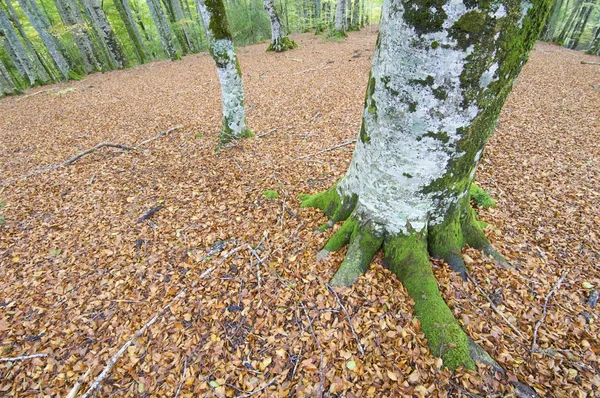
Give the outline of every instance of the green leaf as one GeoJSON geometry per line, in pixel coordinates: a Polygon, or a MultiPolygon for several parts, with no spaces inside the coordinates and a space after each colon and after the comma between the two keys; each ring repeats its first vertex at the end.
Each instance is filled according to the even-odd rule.
{"type": "Polygon", "coordinates": [[[346,363],[346,367],[350,370],[353,371],[356,367],[356,362],[352,360],[346,363]]]}
{"type": "Polygon", "coordinates": [[[215,389],[220,387],[220,385],[217,381],[213,380],[214,381],[210,381],[209,384],[211,387],[215,388],[215,389]]]}
{"type": "Polygon", "coordinates": [[[587,282],[583,282],[582,285],[584,288],[589,289],[593,288],[593,285],[591,283],[587,282]]]}

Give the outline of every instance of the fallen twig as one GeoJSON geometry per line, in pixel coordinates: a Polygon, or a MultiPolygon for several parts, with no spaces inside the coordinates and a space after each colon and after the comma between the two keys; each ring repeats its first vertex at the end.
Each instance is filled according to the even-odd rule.
{"type": "Polygon", "coordinates": [[[354,139],[349,139],[351,140],[344,141],[343,143],[332,146],[311,154],[304,155],[300,157],[294,160],[298,160],[313,156],[330,151],[334,150],[338,148],[346,146],[356,142],[358,140],[354,139]]]}
{"type": "Polygon", "coordinates": [[[583,61],[582,62],[581,60],[581,64],[597,65],[600,65],[600,62],[583,61]]]}
{"type": "Polygon", "coordinates": [[[101,384],[106,378],[120,357],[134,341],[138,338],[167,311],[173,303],[175,301],[185,295],[186,290],[184,289],[176,296],[151,319],[138,330],[131,339],[126,342],[110,359],[103,370],[84,394],[81,398],[88,398],[101,384]]]}
{"type": "Polygon", "coordinates": [[[140,223],[148,219],[153,215],[164,207],[164,206],[165,205],[161,204],[157,206],[152,208],[145,214],[137,220],[137,223],[140,223]]]}
{"type": "Polygon", "coordinates": [[[294,76],[304,74],[310,72],[318,71],[328,69],[331,67],[329,66],[325,66],[321,68],[312,68],[300,71],[295,73],[288,74],[284,74],[280,75],[283,77],[288,76],[294,76]]]}
{"type": "Polygon", "coordinates": [[[318,348],[320,353],[319,376],[320,380],[320,384],[319,395],[321,396],[323,395],[324,383],[323,367],[324,355],[320,342],[317,337],[315,333],[312,325],[312,321],[303,303],[301,307],[307,319],[310,331],[315,342],[318,348]]]}
{"type": "MultiPolygon", "coordinates": [[[[320,111],[308,120],[299,124],[297,124],[290,126],[284,128],[283,130],[285,131],[305,125],[310,123],[315,120],[319,115],[320,117],[320,111]]],[[[278,131],[280,129],[277,127],[258,135],[257,138],[261,138],[274,132],[278,131]]]]}
{"type": "Polygon", "coordinates": [[[485,292],[479,285],[475,279],[468,274],[467,275],[467,279],[474,283],[480,294],[484,296],[489,303],[491,307],[504,321],[516,334],[524,340],[527,340],[523,333],[513,325],[499,309],[495,305],[490,298],[485,292]]]}
{"type": "Polygon", "coordinates": [[[127,151],[131,151],[136,150],[140,147],[149,143],[178,129],[182,128],[184,126],[179,125],[160,132],[156,135],[144,141],[133,147],[115,143],[107,142],[103,142],[96,145],[79,153],[65,161],[55,165],[20,176],[21,180],[29,177],[47,172],[70,165],[83,157],[104,147],[111,147],[121,149],[127,151]]]}
{"type": "Polygon", "coordinates": [[[358,348],[360,352],[363,356],[365,355],[365,351],[355,330],[348,312],[342,303],[337,293],[332,287],[331,285],[327,284],[327,286],[328,290],[332,292],[335,297],[338,304],[342,309],[344,313],[349,324],[351,330],[354,336],[357,343],[358,348]]]}
{"type": "Polygon", "coordinates": [[[538,332],[539,328],[544,321],[547,315],[547,309],[549,301],[552,296],[555,292],[560,286],[566,277],[570,270],[566,270],[557,281],[552,288],[548,294],[546,295],[543,307],[543,311],[542,315],[540,319],[536,324],[534,328],[532,345],[530,349],[532,353],[537,347],[537,340],[538,332]]]}
{"type": "Polygon", "coordinates": [[[236,398],[247,398],[259,393],[260,392],[261,392],[267,388],[275,382],[276,378],[277,377],[273,377],[269,382],[262,387],[255,390],[244,395],[237,396],[236,398]]]}
{"type": "Polygon", "coordinates": [[[15,357],[10,357],[0,358],[0,362],[14,362],[26,360],[36,358],[46,357],[49,355],[45,353],[41,353],[43,354],[36,354],[23,356],[15,357]]]}
{"type": "Polygon", "coordinates": [[[75,398],[81,386],[87,377],[88,377],[92,370],[92,367],[89,367],[85,374],[76,381],[73,387],[69,393],[65,398],[75,398]]]}
{"type": "Polygon", "coordinates": [[[185,358],[184,361],[184,365],[182,373],[182,379],[179,384],[175,394],[173,398],[177,398],[178,397],[184,383],[185,379],[185,375],[187,367],[187,358],[185,358]]]}

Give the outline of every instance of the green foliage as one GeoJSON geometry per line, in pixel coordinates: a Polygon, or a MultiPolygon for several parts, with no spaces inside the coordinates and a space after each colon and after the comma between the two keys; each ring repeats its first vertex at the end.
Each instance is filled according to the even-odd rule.
{"type": "Polygon", "coordinates": [[[199,138],[203,137],[203,133],[201,132],[197,132],[194,134],[194,138],[199,138]]]}
{"type": "Polygon", "coordinates": [[[478,186],[476,184],[472,183],[469,190],[470,197],[474,201],[477,206],[487,208],[496,206],[496,204],[492,197],[484,190],[478,186]]]}
{"type": "Polygon", "coordinates": [[[269,199],[276,199],[280,197],[277,191],[273,190],[267,190],[263,192],[263,196],[264,196],[269,199]]]}

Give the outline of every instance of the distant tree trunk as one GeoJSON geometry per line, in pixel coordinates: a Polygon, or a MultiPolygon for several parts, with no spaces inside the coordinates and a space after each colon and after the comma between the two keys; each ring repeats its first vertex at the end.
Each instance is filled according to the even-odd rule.
{"type": "Polygon", "coordinates": [[[336,8],[335,21],[335,28],[333,32],[332,31],[332,36],[347,37],[347,33],[346,32],[347,28],[346,23],[346,0],[337,0],[336,8]]]}
{"type": "Polygon", "coordinates": [[[582,8],[583,8],[580,16],[575,26],[572,34],[569,40],[569,44],[568,48],[573,49],[577,49],[579,45],[579,42],[591,15],[593,8],[591,4],[584,4],[582,8]]]}
{"type": "Polygon", "coordinates": [[[21,38],[25,45],[29,54],[35,65],[37,73],[41,82],[47,82],[52,79],[46,70],[38,53],[33,46],[32,42],[28,37],[15,11],[11,1],[7,1],[5,2],[8,13],[8,16],[14,27],[16,27],[20,34],[21,38]]]}
{"type": "Polygon", "coordinates": [[[67,60],[63,54],[60,42],[53,36],[49,33],[50,23],[46,16],[39,8],[35,0],[18,0],[20,6],[34,28],[38,33],[42,41],[46,47],[56,66],[64,78],[68,80],[71,69],[67,60]]]}
{"type": "Polygon", "coordinates": [[[270,19],[272,35],[271,42],[267,49],[269,51],[282,52],[291,49],[296,48],[297,44],[285,35],[282,23],[275,6],[272,0],[264,0],[264,7],[270,19]]]}
{"type": "Polygon", "coordinates": [[[590,44],[590,48],[586,51],[587,54],[596,55],[600,55],[600,25],[596,27],[592,40],[590,44]]]}
{"type": "Polygon", "coordinates": [[[360,30],[360,0],[353,0],[352,13],[352,19],[351,26],[352,30],[360,30]]]}
{"type": "Polygon", "coordinates": [[[149,9],[158,31],[161,42],[168,56],[173,60],[180,60],[181,58],[176,46],[173,32],[171,28],[161,5],[158,0],[147,0],[147,2],[149,9]]]}
{"type": "Polygon", "coordinates": [[[18,91],[12,79],[11,75],[10,75],[2,62],[0,62],[0,98],[6,95],[17,93],[18,91]]]}
{"type": "Polygon", "coordinates": [[[548,19],[545,26],[540,38],[545,41],[552,41],[562,6],[563,6],[564,2],[563,0],[556,0],[553,6],[552,10],[551,15],[548,19]]]}
{"type": "Polygon", "coordinates": [[[129,0],[114,0],[114,4],[125,27],[133,46],[136,57],[139,63],[142,64],[146,62],[146,50],[139,31],[132,14],[129,3],[129,0]]]}
{"type": "Polygon", "coordinates": [[[87,2],[88,8],[94,23],[96,25],[101,36],[108,49],[110,60],[114,68],[120,69],[125,66],[126,60],[120,44],[106,16],[99,0],[84,0],[87,2]]]}
{"type": "Polygon", "coordinates": [[[247,128],[245,108],[245,99],[241,71],[234,47],[224,5],[222,0],[197,0],[197,4],[209,44],[210,52],[216,66],[221,87],[223,116],[219,147],[233,140],[251,136],[251,131],[247,128]]]}
{"type": "Polygon", "coordinates": [[[562,45],[565,43],[570,34],[575,23],[578,19],[578,17],[582,10],[582,0],[576,0],[575,5],[572,10],[562,30],[557,39],[557,42],[562,45]]]}
{"type": "Polygon", "coordinates": [[[6,39],[5,43],[5,47],[17,70],[24,79],[29,81],[29,85],[33,86],[37,83],[44,83],[39,77],[34,63],[20,39],[3,8],[0,5],[0,33],[2,33],[6,39]]]}
{"type": "Polygon", "coordinates": [[[84,21],[76,4],[70,0],[54,0],[63,23],[70,28],[75,43],[81,54],[84,66],[84,72],[88,73],[94,70],[102,70],[102,66],[96,57],[92,41],[88,34],[84,21]]]}
{"type": "Polygon", "coordinates": [[[170,0],[171,8],[174,14],[177,26],[181,34],[180,35],[183,41],[183,46],[181,46],[185,48],[185,53],[190,52],[197,52],[193,38],[186,20],[187,19],[184,13],[180,0],[170,0]]]}

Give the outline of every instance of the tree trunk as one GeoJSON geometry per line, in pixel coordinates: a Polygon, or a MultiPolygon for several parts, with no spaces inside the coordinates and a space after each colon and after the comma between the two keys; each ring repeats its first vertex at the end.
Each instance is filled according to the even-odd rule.
{"type": "Polygon", "coordinates": [[[291,49],[296,48],[297,44],[285,35],[281,20],[274,5],[273,0],[264,0],[264,7],[270,19],[272,35],[271,42],[266,51],[282,52],[291,49]]]}
{"type": "Polygon", "coordinates": [[[568,37],[575,23],[578,19],[577,17],[581,11],[582,7],[582,0],[576,0],[575,5],[572,10],[562,30],[557,39],[557,44],[563,45],[568,37]]]}
{"type": "Polygon", "coordinates": [[[36,71],[38,76],[38,80],[42,83],[48,82],[52,79],[47,72],[43,64],[39,55],[33,46],[30,40],[26,34],[24,29],[17,15],[11,2],[6,0],[6,8],[8,12],[8,16],[14,27],[16,27],[20,34],[21,38],[24,43],[29,54],[35,65],[36,71]]]}
{"type": "Polygon", "coordinates": [[[346,30],[346,0],[337,0],[336,7],[335,24],[335,28],[333,32],[332,31],[332,36],[343,37],[347,37],[346,30]]]}
{"type": "Polygon", "coordinates": [[[579,45],[579,42],[591,15],[593,8],[591,4],[584,4],[580,18],[577,22],[574,28],[573,33],[569,39],[569,49],[577,49],[579,45]]]}
{"type": "Polygon", "coordinates": [[[0,60],[0,98],[10,94],[19,93],[13,81],[11,76],[8,72],[3,63],[0,60]]]}
{"type": "MultiPolygon", "coordinates": [[[[5,44],[6,49],[21,77],[29,82],[29,86],[34,86],[38,81],[38,75],[35,66],[22,42],[19,38],[19,36],[10,21],[4,9],[0,6],[0,33],[2,33],[6,39],[5,44]]],[[[39,83],[43,83],[41,80],[39,83]]]]}
{"type": "Polygon", "coordinates": [[[247,127],[245,109],[245,99],[240,66],[235,52],[232,38],[228,23],[223,0],[197,0],[198,8],[209,44],[210,53],[215,63],[221,87],[223,116],[219,147],[235,139],[252,136],[252,132],[247,127]]]}
{"type": "Polygon", "coordinates": [[[176,47],[173,33],[162,7],[158,0],[147,0],[147,2],[149,9],[158,31],[161,42],[168,56],[173,60],[180,60],[181,57],[176,47]]]}
{"type": "Polygon", "coordinates": [[[114,0],[114,4],[125,27],[134,49],[138,63],[142,64],[146,62],[146,50],[139,31],[136,24],[129,4],[129,0],[114,0]]]}
{"type": "Polygon", "coordinates": [[[564,0],[556,0],[553,6],[552,10],[551,15],[548,19],[541,35],[540,34],[540,38],[545,41],[552,41],[554,37],[554,34],[562,6],[564,5],[564,0]]]}
{"type": "Polygon", "coordinates": [[[120,69],[124,67],[126,60],[120,44],[106,17],[99,0],[86,0],[89,12],[90,12],[93,22],[97,27],[102,38],[107,47],[111,63],[113,64],[114,68],[120,69]]]}
{"type": "Polygon", "coordinates": [[[46,15],[42,13],[37,4],[34,0],[18,0],[20,6],[34,28],[38,33],[42,41],[46,47],[57,68],[65,79],[68,79],[71,71],[69,64],[62,51],[62,47],[59,41],[48,32],[51,27],[46,15]]]}
{"type": "Polygon", "coordinates": [[[197,52],[192,37],[192,35],[189,30],[188,24],[185,22],[186,18],[183,9],[181,5],[180,0],[170,0],[171,6],[179,29],[181,33],[183,44],[185,48],[185,53],[190,52],[197,52]]]}
{"type": "Polygon", "coordinates": [[[351,31],[352,30],[360,30],[360,0],[353,0],[352,13],[351,31]]]}
{"type": "Polygon", "coordinates": [[[593,35],[593,36],[592,40],[590,44],[590,48],[586,51],[587,54],[596,55],[600,55],[600,26],[597,26],[593,35]]]}
{"type": "Polygon", "coordinates": [[[366,93],[362,124],[351,164],[344,178],[329,190],[312,196],[303,196],[302,206],[319,208],[332,217],[326,228],[338,221],[346,221],[328,241],[322,254],[337,250],[349,242],[347,254],[331,282],[338,286],[351,285],[364,273],[376,252],[383,247],[386,265],[397,275],[415,302],[414,309],[433,354],[443,357],[445,366],[474,368],[474,360],[491,361],[479,350],[476,355],[472,343],[458,324],[441,296],[429,262],[429,255],[442,259],[464,276],[467,272],[460,250],[467,244],[501,258],[492,248],[477,222],[469,200],[469,189],[486,142],[493,131],[497,117],[543,25],[551,5],[551,0],[536,0],[520,4],[507,0],[492,3],[485,0],[477,0],[468,9],[461,1],[433,4],[427,0],[384,0],[379,38],[366,93]]]}

